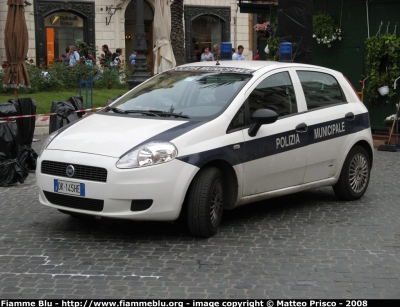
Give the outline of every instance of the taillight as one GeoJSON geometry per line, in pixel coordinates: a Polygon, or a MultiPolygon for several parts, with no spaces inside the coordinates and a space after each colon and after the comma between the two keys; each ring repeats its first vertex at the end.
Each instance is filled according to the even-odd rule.
{"type": "Polygon", "coordinates": [[[343,76],[347,81],[357,96],[360,102],[362,102],[358,92],[357,92],[355,88],[352,84],[348,79],[347,77],[343,75],[343,76]]]}

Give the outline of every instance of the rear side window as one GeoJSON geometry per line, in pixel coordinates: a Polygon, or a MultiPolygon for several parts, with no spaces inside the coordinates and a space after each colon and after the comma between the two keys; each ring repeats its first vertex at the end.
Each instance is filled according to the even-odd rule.
{"type": "Polygon", "coordinates": [[[330,105],[344,102],[343,95],[339,85],[336,79],[331,75],[324,73],[308,71],[297,71],[298,76],[300,80],[304,93],[308,109],[312,109],[321,107],[325,107],[330,105]]]}

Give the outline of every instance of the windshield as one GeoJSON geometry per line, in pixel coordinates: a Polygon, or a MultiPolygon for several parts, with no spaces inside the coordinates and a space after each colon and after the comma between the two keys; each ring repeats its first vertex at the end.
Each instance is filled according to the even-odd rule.
{"type": "Polygon", "coordinates": [[[177,114],[190,118],[201,118],[215,116],[224,110],[240,90],[250,79],[252,75],[247,74],[212,72],[186,71],[168,71],[157,76],[136,88],[110,106],[114,112],[123,113],[139,113],[146,114],[158,112],[165,112],[177,114]]]}

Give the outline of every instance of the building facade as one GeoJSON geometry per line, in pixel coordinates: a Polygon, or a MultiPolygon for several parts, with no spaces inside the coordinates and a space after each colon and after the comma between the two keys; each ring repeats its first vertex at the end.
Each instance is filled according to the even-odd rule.
{"type": "MultiPolygon", "coordinates": [[[[25,14],[29,36],[29,45],[28,58],[34,59],[36,63],[48,64],[55,58],[60,58],[68,46],[75,44],[76,40],[84,41],[90,45],[95,46],[98,55],[102,54],[101,46],[106,44],[113,53],[116,48],[122,48],[125,61],[134,50],[135,43],[136,17],[135,10],[137,0],[102,0],[98,1],[82,0],[32,0],[32,2],[26,1],[25,14]]],[[[172,28],[171,39],[174,51],[178,64],[194,61],[196,57],[196,51],[208,46],[212,50],[213,45],[226,41],[232,43],[232,48],[243,44],[245,59],[252,59],[254,52],[254,32],[253,25],[256,21],[256,14],[240,13],[237,0],[176,0],[171,4],[172,28]]],[[[155,0],[144,0],[144,21],[148,51],[146,55],[151,63],[153,60],[153,48],[155,39],[153,33],[153,25],[155,0]]],[[[0,40],[4,40],[4,30],[7,14],[7,0],[0,0],[0,30],[0,40]]],[[[0,63],[6,60],[4,45],[0,43],[0,63]]]]}

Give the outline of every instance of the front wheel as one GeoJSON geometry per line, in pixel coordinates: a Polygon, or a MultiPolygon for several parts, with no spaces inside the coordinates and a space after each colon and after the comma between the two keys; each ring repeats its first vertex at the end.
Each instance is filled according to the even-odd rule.
{"type": "Polygon", "coordinates": [[[370,159],[368,154],[364,148],[360,146],[354,146],[350,151],[343,165],[341,173],[338,181],[333,187],[334,192],[337,197],[343,200],[355,200],[361,198],[364,194],[368,186],[370,177],[370,165],[371,167],[370,159]]]}
{"type": "Polygon", "coordinates": [[[223,188],[223,178],[221,173],[218,168],[213,167],[209,167],[202,170],[197,174],[192,183],[189,190],[188,201],[188,226],[191,233],[193,235],[206,238],[215,234],[219,227],[221,221],[224,201],[223,188]]]}

